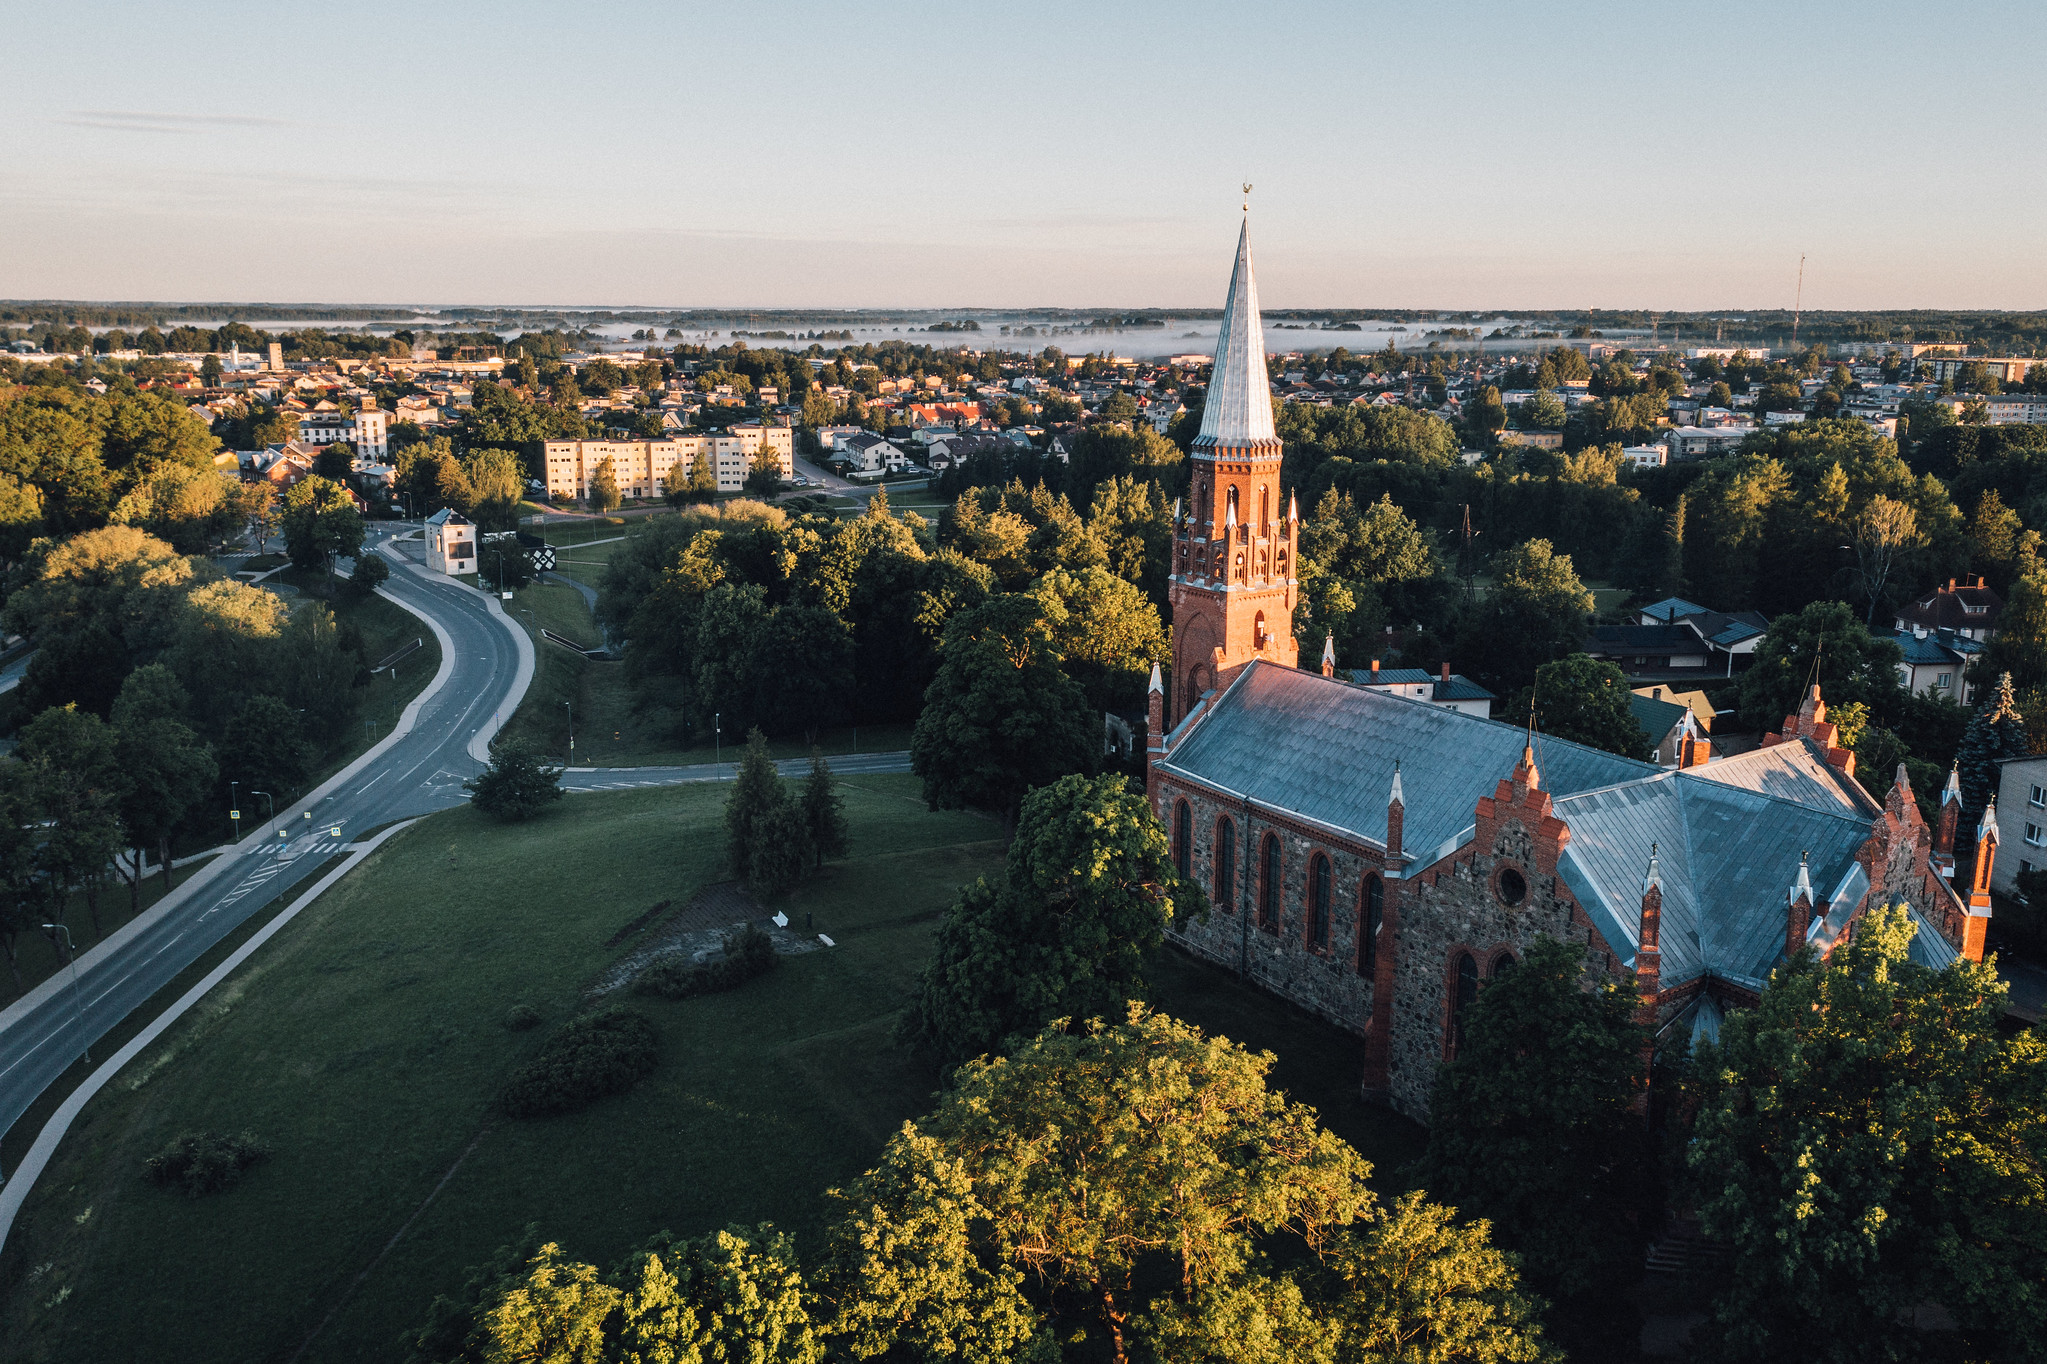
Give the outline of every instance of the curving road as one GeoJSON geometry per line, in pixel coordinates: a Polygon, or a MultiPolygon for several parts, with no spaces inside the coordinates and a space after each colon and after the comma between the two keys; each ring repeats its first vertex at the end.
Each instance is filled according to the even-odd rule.
{"type": "MultiPolygon", "coordinates": [[[[382,826],[456,805],[467,798],[461,784],[484,767],[491,737],[516,708],[533,674],[534,656],[529,636],[507,619],[492,596],[427,571],[395,541],[414,531],[402,526],[393,533],[373,529],[369,547],[393,565],[383,594],[423,618],[442,644],[442,668],[389,737],[335,777],[196,872],[156,906],[80,957],[76,987],[69,972],[54,976],[0,1013],[0,1133],[4,1133],[79,1056],[253,914],[304,883],[336,854],[382,826]]],[[[733,779],[734,763],[690,767],[571,769],[562,776],[567,790],[603,790],[733,779]]],[[[909,771],[908,754],[873,754],[836,759],[834,769],[846,774],[909,771]]],[[[0,1242],[26,1188],[12,1179],[0,1206],[0,1242]]],[[[799,759],[781,765],[792,774],[808,767],[799,759]]]]}

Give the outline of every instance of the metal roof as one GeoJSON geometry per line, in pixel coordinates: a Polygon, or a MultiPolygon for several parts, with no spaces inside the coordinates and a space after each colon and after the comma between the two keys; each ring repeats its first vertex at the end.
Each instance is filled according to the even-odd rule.
{"type": "Polygon", "coordinates": [[[1235,261],[1196,446],[1240,447],[1276,441],[1259,303],[1248,239],[1248,216],[1240,229],[1235,261]]]}
{"type": "Polygon", "coordinates": [[[1495,695],[1463,675],[1453,673],[1447,681],[1424,669],[1349,669],[1350,680],[1362,685],[1379,686],[1411,686],[1428,685],[1433,688],[1431,698],[1437,702],[1491,700],[1497,699],[1495,695]]]}
{"type": "MultiPolygon", "coordinates": [[[[1403,762],[1404,846],[1421,857],[1471,826],[1477,797],[1491,794],[1517,763],[1527,739],[1524,729],[1302,670],[1255,661],[1181,735],[1161,767],[1382,844],[1386,833],[1386,807],[1396,761],[1403,762]]],[[[1608,786],[1657,772],[1653,765],[1536,734],[1536,753],[1543,786],[1554,794],[1608,786]]]]}
{"type": "MultiPolygon", "coordinates": [[[[1759,988],[1783,953],[1789,889],[1805,856],[1813,886],[1828,897],[1832,913],[1813,929],[1815,938],[1830,943],[1868,887],[1855,857],[1882,806],[1802,739],[1688,769],[1665,769],[1537,734],[1536,759],[1541,781],[1572,834],[1558,865],[1561,876],[1614,952],[1631,959],[1637,946],[1642,878],[1654,847],[1663,888],[1662,978],[1666,988],[1706,973],[1759,988]]],[[[1476,803],[1511,772],[1528,738],[1524,730],[1310,672],[1255,662],[1178,731],[1161,769],[1380,844],[1396,762],[1402,775],[1406,847],[1425,864],[1446,855],[1470,839],[1476,803]]]]}
{"type": "Polygon", "coordinates": [[[1688,706],[1630,692],[1629,709],[1652,744],[1658,744],[1687,714],[1688,706]]]}

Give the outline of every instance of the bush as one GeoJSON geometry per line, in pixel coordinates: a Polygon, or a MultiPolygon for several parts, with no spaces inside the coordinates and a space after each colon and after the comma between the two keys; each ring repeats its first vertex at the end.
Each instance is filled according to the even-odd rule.
{"type": "Polygon", "coordinates": [[[778,964],[771,937],[755,925],[749,923],[738,933],[725,938],[724,959],[699,965],[675,956],[659,961],[642,971],[634,982],[635,992],[674,1000],[731,990],[749,980],[766,973],[778,964]]]}
{"type": "Polygon", "coordinates": [[[512,1076],[498,1096],[499,1108],[511,1117],[524,1118],[576,1111],[601,1098],[628,1090],[657,1064],[657,1035],[649,1019],[632,1010],[616,1009],[572,1020],[547,1041],[536,1056],[512,1076]]]}
{"type": "Polygon", "coordinates": [[[537,1025],[541,1020],[541,1014],[534,1006],[523,1002],[514,1005],[508,1010],[503,1020],[503,1025],[507,1030],[516,1032],[529,1030],[537,1025]]]}
{"type": "Polygon", "coordinates": [[[268,1158],[270,1149],[249,1133],[235,1134],[211,1133],[185,1133],[178,1136],[160,1153],[144,1161],[148,1177],[159,1186],[183,1188],[192,1198],[219,1192],[235,1184],[246,1169],[268,1158]]]}

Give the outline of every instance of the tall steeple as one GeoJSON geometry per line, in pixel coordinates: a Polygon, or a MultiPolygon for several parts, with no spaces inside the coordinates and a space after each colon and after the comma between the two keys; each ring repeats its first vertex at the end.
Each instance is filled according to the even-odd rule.
{"type": "Polygon", "coordinates": [[[1248,240],[1248,213],[1240,230],[1230,287],[1226,301],[1200,429],[1194,444],[1196,449],[1221,447],[1238,451],[1276,440],[1258,294],[1248,240]]]}
{"type": "Polygon", "coordinates": [[[1247,216],[1240,233],[1200,429],[1192,445],[1190,490],[1185,517],[1176,517],[1170,595],[1173,630],[1172,724],[1187,714],[1205,691],[1223,688],[1254,659],[1294,667],[1300,655],[1291,628],[1299,522],[1280,485],[1282,445],[1276,436],[1247,216]]]}

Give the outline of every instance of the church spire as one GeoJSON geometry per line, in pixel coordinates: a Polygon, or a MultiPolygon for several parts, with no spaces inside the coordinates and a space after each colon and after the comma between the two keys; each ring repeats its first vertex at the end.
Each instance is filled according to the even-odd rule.
{"type": "Polygon", "coordinates": [[[1259,303],[1248,236],[1248,215],[1240,229],[1234,268],[1226,301],[1196,448],[1221,446],[1232,450],[1276,441],[1259,303]]]}

